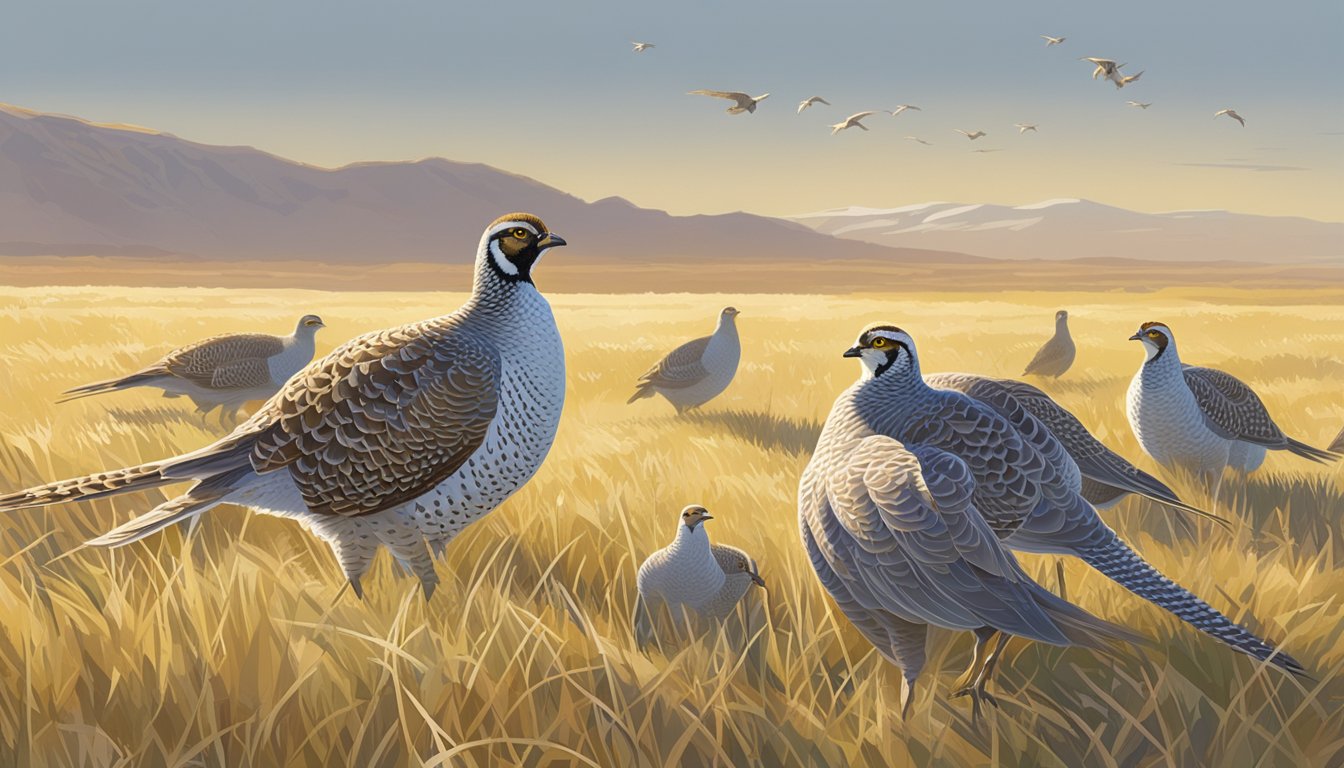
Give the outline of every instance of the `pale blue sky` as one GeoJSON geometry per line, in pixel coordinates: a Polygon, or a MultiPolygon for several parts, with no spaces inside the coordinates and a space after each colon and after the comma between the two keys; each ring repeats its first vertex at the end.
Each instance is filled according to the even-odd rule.
{"type": "Polygon", "coordinates": [[[247,144],[318,165],[435,155],[482,162],[529,175],[589,199],[615,194],[680,213],[739,209],[784,214],[842,205],[893,206],[929,200],[1022,203],[1053,197],[1087,197],[1138,209],[1215,208],[1344,220],[1344,3],[1007,2],[996,0],[911,4],[884,2],[513,2],[507,3],[136,0],[116,2],[43,0],[8,6],[0,33],[0,101],[100,120],[139,123],[207,143],[247,144]],[[697,87],[773,93],[755,115],[729,117],[724,102],[686,95],[697,87]],[[1111,56],[1145,77],[1122,91],[1092,80],[1080,56],[1111,56]],[[828,124],[862,109],[889,108],[900,102],[920,104],[924,112],[868,118],[872,131],[829,136],[828,124]],[[797,100],[816,93],[835,104],[795,115],[797,100]],[[1248,120],[1246,129],[1212,113],[1233,106],[1248,120]],[[951,128],[982,129],[990,134],[972,145],[951,128]],[[1040,133],[1018,137],[1013,122],[1037,122],[1040,133]],[[629,53],[635,38],[658,44],[644,55],[629,53]],[[1066,35],[1065,44],[1047,49],[1039,34],[1066,35]],[[1123,105],[1130,98],[1155,104],[1145,112],[1123,105]],[[927,148],[902,139],[906,134],[935,142],[927,148]]]}

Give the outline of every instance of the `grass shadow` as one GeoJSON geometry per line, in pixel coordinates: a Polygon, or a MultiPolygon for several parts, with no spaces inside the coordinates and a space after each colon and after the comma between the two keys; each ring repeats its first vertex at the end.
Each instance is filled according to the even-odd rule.
{"type": "Polygon", "coordinates": [[[731,435],[764,449],[781,451],[792,456],[808,456],[814,451],[823,424],[818,420],[792,418],[776,414],[743,410],[726,410],[722,411],[693,411],[678,417],[670,417],[667,421],[674,423],[684,423],[731,435]]]}

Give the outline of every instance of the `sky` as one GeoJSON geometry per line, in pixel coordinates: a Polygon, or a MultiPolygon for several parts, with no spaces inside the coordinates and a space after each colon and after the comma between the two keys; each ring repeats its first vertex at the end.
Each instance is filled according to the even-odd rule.
{"type": "Polygon", "coordinates": [[[0,34],[0,101],[34,109],[147,126],[207,144],[248,145],[318,166],[436,156],[484,163],[532,177],[589,200],[615,195],[680,214],[742,210],[782,216],[849,205],[892,207],[935,200],[1019,204],[1064,197],[1086,198],[1143,211],[1210,209],[1344,221],[1344,4],[1336,0],[1248,2],[1007,2],[1003,0],[806,2],[625,2],[514,0],[506,4],[408,0],[234,0],[223,4],[192,0],[26,0],[8,4],[0,34]],[[729,116],[723,101],[685,94],[697,88],[772,93],[753,115],[729,116]],[[1144,78],[1120,91],[1091,77],[1083,56],[1113,58],[1144,78]],[[868,117],[868,128],[830,135],[829,125],[854,112],[900,104],[919,104],[923,111],[868,117]],[[795,114],[799,100],[821,94],[833,104],[795,114]],[[1246,118],[1246,128],[1212,113],[1228,106],[1246,118]],[[657,44],[649,53],[631,53],[633,39],[657,44]],[[1068,37],[1063,45],[1046,48],[1041,34],[1068,37]],[[988,132],[973,144],[954,128],[988,132]],[[1036,123],[1039,131],[1019,136],[1016,122],[1036,123]],[[1128,99],[1153,103],[1147,111],[1128,107],[1128,99]]]}

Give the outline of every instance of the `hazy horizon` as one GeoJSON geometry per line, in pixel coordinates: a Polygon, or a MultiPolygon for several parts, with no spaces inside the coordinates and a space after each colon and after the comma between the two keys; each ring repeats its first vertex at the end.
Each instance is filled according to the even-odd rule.
{"type": "Polygon", "coordinates": [[[103,122],[136,123],[202,143],[249,146],[320,167],[435,157],[490,164],[592,200],[614,195],[677,214],[741,210],[781,217],[845,206],[888,208],[936,200],[1021,205],[1054,198],[1080,198],[1145,212],[1209,209],[1344,221],[1344,90],[1336,80],[1344,55],[1332,42],[1344,27],[1344,8],[1320,1],[1278,4],[1272,17],[1252,6],[1130,4],[1124,13],[1059,4],[1024,7],[984,4],[898,8],[874,1],[831,5],[746,3],[723,8],[708,2],[641,8],[600,1],[560,7],[527,0],[504,17],[483,8],[413,2],[393,7],[247,2],[221,7],[141,2],[116,7],[72,1],[14,8],[0,51],[0,102],[103,122]],[[772,93],[754,115],[726,116],[726,102],[685,94],[696,87],[772,93]],[[1080,56],[1111,56],[1145,77],[1123,90],[1093,80],[1080,56]],[[888,109],[906,101],[924,111],[868,117],[869,133],[853,130],[830,137],[828,125],[862,109],[888,109]],[[798,100],[816,93],[834,103],[795,115],[798,100]],[[1211,115],[1225,106],[1239,110],[1248,126],[1211,115]],[[989,135],[972,144],[951,129],[984,129],[989,135]],[[659,47],[642,54],[630,53],[630,40],[649,40],[659,47]],[[1046,48],[1039,34],[1065,35],[1064,45],[1046,48]],[[1040,132],[1018,135],[1014,122],[1037,123],[1040,132]],[[1146,111],[1124,105],[1130,98],[1154,104],[1146,111]],[[908,134],[935,142],[925,147],[902,138],[908,134]]]}

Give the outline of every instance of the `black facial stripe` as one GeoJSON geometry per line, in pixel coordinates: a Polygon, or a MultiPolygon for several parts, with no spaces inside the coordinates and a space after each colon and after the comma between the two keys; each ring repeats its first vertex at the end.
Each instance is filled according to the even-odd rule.
{"type": "Polygon", "coordinates": [[[877,367],[874,372],[874,376],[880,376],[894,364],[899,359],[901,350],[903,350],[909,355],[913,356],[908,345],[901,341],[892,339],[887,340],[896,345],[894,352],[888,356],[887,362],[877,367]]]}
{"type": "MultiPolygon", "coordinates": [[[[517,269],[518,274],[509,274],[499,264],[493,251],[487,254],[489,266],[500,279],[508,283],[533,282],[530,274],[531,268],[539,257],[539,253],[533,243],[512,258],[496,243],[493,247],[498,250],[500,255],[517,269]]],[[[492,246],[487,245],[488,249],[492,246]]]]}
{"type": "Polygon", "coordinates": [[[1165,352],[1169,345],[1169,341],[1165,334],[1159,333],[1158,339],[1155,342],[1158,348],[1158,352],[1152,359],[1146,362],[1152,363],[1161,358],[1161,357],[1165,352]]]}

